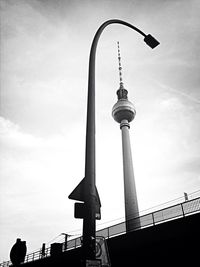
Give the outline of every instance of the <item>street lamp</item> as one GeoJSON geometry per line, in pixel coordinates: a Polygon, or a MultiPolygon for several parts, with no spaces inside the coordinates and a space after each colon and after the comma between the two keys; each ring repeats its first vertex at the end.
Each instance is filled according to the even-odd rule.
{"type": "Polygon", "coordinates": [[[110,24],[114,24],[115,23],[124,25],[136,31],[144,36],[144,40],[152,49],[156,47],[159,43],[154,37],[149,34],[147,35],[143,32],[134,26],[124,21],[116,19],[112,19],[105,22],[100,26],[95,35],[91,47],[89,61],[88,91],[87,114],[86,139],[85,167],[85,177],[77,187],[73,191],[69,196],[70,199],[78,200],[84,203],[75,203],[75,217],[79,218],[83,218],[83,242],[82,246],[83,250],[83,260],[95,260],[96,256],[95,250],[96,236],[96,219],[100,217],[100,206],[101,206],[96,186],[95,156],[95,63],[96,49],[99,38],[104,28],[110,24]]]}

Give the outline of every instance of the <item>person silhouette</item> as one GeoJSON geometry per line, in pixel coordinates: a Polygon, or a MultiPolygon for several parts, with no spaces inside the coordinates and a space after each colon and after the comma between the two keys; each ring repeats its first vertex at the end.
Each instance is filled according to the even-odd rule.
{"type": "Polygon", "coordinates": [[[21,241],[21,239],[19,238],[17,238],[16,242],[11,249],[10,253],[10,257],[11,261],[14,266],[18,266],[20,263],[24,262],[26,254],[27,249],[26,245],[26,241],[21,241]]]}

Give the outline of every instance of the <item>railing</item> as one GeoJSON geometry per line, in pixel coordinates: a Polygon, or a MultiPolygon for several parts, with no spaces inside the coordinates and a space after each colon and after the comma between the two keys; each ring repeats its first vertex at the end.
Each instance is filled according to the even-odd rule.
{"type": "MultiPolygon", "coordinates": [[[[135,228],[132,230],[138,230],[142,228],[151,226],[171,220],[178,218],[184,217],[192,214],[200,212],[200,197],[194,199],[165,208],[145,215],[135,218],[130,220],[130,222],[135,228]]],[[[105,238],[110,238],[114,236],[124,234],[126,231],[125,221],[117,224],[97,231],[96,234],[105,238]]],[[[47,248],[43,254],[42,254],[41,250],[35,252],[27,255],[25,259],[24,263],[41,259],[50,256],[51,254],[50,248],[47,248]]],[[[81,237],[80,237],[67,241],[67,245],[64,243],[62,243],[62,250],[63,252],[70,249],[74,249],[81,246],[81,237]]],[[[0,267],[7,267],[11,265],[10,261],[0,263],[0,267]]]]}

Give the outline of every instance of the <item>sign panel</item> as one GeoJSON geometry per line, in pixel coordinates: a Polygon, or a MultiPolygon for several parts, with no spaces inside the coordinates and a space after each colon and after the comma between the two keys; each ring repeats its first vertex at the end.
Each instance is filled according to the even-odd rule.
{"type": "Polygon", "coordinates": [[[96,239],[96,258],[101,260],[102,267],[109,267],[111,266],[110,261],[108,249],[106,241],[107,240],[103,237],[101,237],[97,236],[96,239]]]}

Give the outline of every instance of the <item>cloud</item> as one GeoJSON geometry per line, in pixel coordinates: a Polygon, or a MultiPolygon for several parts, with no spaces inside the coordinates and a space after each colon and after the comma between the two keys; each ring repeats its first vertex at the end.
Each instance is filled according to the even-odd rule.
{"type": "Polygon", "coordinates": [[[161,82],[155,81],[153,82],[157,83],[158,86],[168,91],[170,91],[174,92],[179,95],[184,97],[185,98],[186,98],[191,101],[197,104],[200,104],[200,99],[196,98],[191,95],[180,90],[178,90],[169,86],[159,83],[161,82]]]}
{"type": "MultiPolygon", "coordinates": [[[[83,104],[86,103],[86,99],[87,75],[87,70],[86,66],[79,63],[87,61],[87,53],[79,54],[75,52],[80,50],[79,35],[66,21],[59,21],[59,26],[52,23],[40,12],[40,3],[37,9],[32,7],[31,3],[37,4],[36,1],[8,1],[2,11],[2,21],[1,25],[2,29],[1,48],[1,69],[2,73],[1,82],[1,107],[2,115],[19,124],[27,131],[39,134],[49,134],[64,131],[65,125],[76,123],[79,114],[83,114],[83,104]]],[[[81,49],[85,48],[84,41],[81,49]]]]}
{"type": "Polygon", "coordinates": [[[27,148],[32,148],[41,146],[42,142],[42,140],[41,139],[30,134],[24,133],[20,130],[20,126],[16,124],[15,124],[8,120],[2,117],[0,117],[0,134],[2,145],[14,148],[17,147],[22,149],[27,148]]]}
{"type": "MultiPolygon", "coordinates": [[[[17,125],[1,117],[0,122],[1,132],[0,130],[1,144],[1,183],[5,190],[3,190],[5,195],[9,192],[15,193],[19,196],[17,192],[19,190],[22,195],[35,192],[38,193],[45,189],[50,189],[44,193],[48,195],[51,194],[52,190],[57,190],[65,184],[71,185],[70,180],[66,179],[67,173],[69,170],[71,173],[74,167],[73,161],[69,163],[69,156],[73,159],[78,157],[76,149],[73,149],[73,145],[71,142],[71,137],[69,133],[51,136],[48,138],[37,137],[31,134],[23,132],[19,125],[17,125]]],[[[80,152],[83,148],[83,145],[79,145],[80,152]]],[[[79,144],[78,140],[76,144],[79,144]]]]}
{"type": "Polygon", "coordinates": [[[24,132],[22,128],[7,119],[0,117],[1,158],[0,162],[1,166],[1,178],[0,182],[1,186],[1,200],[0,204],[1,222],[1,241],[7,236],[6,243],[7,251],[13,242],[19,236],[29,240],[28,245],[29,250],[36,248],[46,240],[47,241],[52,238],[54,234],[57,234],[67,228],[69,231],[75,228],[80,228],[80,221],[73,222],[73,203],[66,198],[74,187],[76,182],[82,175],[81,163],[79,164],[80,170],[76,168],[76,160],[80,161],[81,155],[80,153],[84,148],[77,138],[78,152],[71,141],[73,139],[68,132],[61,135],[55,135],[48,138],[38,137],[24,132]],[[32,232],[34,232],[34,236],[30,237],[32,232]]]}

